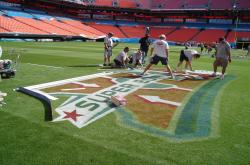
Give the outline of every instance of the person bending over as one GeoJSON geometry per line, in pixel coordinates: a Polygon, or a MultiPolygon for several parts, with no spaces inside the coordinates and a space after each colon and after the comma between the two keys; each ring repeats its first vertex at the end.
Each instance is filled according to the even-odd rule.
{"type": "Polygon", "coordinates": [[[127,53],[129,52],[129,48],[127,47],[125,47],[123,51],[118,54],[114,60],[115,66],[115,67],[122,68],[126,68],[127,66],[127,64],[129,60],[128,55],[127,53]]]}
{"type": "Polygon", "coordinates": [[[200,54],[195,50],[191,49],[184,49],[186,50],[181,50],[180,56],[179,58],[179,62],[177,66],[177,71],[183,63],[183,61],[186,61],[185,68],[186,69],[190,68],[188,69],[193,70],[192,65],[192,60],[193,58],[196,59],[200,58],[200,54]]]}

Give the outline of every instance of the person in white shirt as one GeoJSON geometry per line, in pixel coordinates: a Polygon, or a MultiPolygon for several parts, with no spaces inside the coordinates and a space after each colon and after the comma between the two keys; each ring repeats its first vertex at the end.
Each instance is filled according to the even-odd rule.
{"type": "Polygon", "coordinates": [[[118,41],[115,45],[113,42],[112,38],[114,34],[111,32],[109,33],[108,33],[106,37],[104,39],[104,64],[103,64],[104,66],[109,65],[110,65],[110,59],[112,55],[112,50],[114,47],[118,45],[118,41]]]}
{"type": "Polygon", "coordinates": [[[136,53],[135,51],[129,58],[129,63],[133,65],[133,68],[136,68],[138,65],[143,66],[142,64],[143,50],[142,52],[139,48],[136,53]]]}
{"type": "Polygon", "coordinates": [[[216,54],[215,58],[216,58],[213,64],[214,72],[212,75],[212,76],[216,76],[217,68],[219,66],[223,67],[222,68],[222,72],[221,79],[224,79],[224,75],[226,71],[227,65],[228,67],[228,62],[231,62],[231,49],[230,44],[224,39],[226,38],[219,38],[219,44],[217,46],[216,50],[216,54]]]}
{"type": "Polygon", "coordinates": [[[193,70],[192,65],[192,61],[193,57],[195,59],[200,58],[200,54],[195,50],[191,49],[184,49],[186,50],[181,50],[179,61],[178,66],[177,64],[177,69],[179,69],[185,59],[186,62],[185,69],[188,69],[188,66],[190,70],[193,70]]]}
{"type": "Polygon", "coordinates": [[[164,65],[169,73],[170,73],[172,79],[174,76],[170,67],[168,64],[169,48],[169,46],[167,42],[166,41],[166,37],[163,33],[162,35],[160,35],[158,40],[157,40],[153,43],[151,48],[150,55],[152,57],[149,64],[147,66],[141,75],[144,75],[149,68],[153,65],[157,65],[160,60],[163,66],[164,65]],[[154,51],[154,56],[153,54],[154,51]]]}
{"type": "Polygon", "coordinates": [[[128,55],[127,53],[129,52],[129,48],[127,47],[125,47],[123,51],[118,54],[114,60],[115,66],[115,67],[122,68],[126,68],[127,66],[127,64],[129,60],[128,55]]]}

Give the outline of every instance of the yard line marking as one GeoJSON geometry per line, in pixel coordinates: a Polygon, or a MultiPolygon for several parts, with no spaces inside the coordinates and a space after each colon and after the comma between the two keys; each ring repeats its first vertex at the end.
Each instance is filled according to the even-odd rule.
{"type": "Polygon", "coordinates": [[[35,64],[29,63],[25,63],[27,64],[35,66],[45,67],[59,69],[63,69],[63,67],[59,67],[46,65],[35,64]]]}

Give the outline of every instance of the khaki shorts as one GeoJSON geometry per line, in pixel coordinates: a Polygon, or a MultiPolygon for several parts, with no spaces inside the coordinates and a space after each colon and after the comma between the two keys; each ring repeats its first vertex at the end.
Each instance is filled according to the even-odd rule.
{"type": "Polygon", "coordinates": [[[107,57],[111,57],[112,55],[112,48],[108,48],[110,49],[105,49],[104,52],[104,56],[107,57]]]}
{"type": "Polygon", "coordinates": [[[222,58],[216,58],[215,62],[214,62],[216,66],[227,67],[228,63],[228,59],[222,58]]]}

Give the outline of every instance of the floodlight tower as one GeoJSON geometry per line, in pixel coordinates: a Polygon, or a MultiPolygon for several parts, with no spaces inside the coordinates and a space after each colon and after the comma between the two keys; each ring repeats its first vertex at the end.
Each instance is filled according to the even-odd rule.
{"type": "Polygon", "coordinates": [[[234,21],[235,29],[234,31],[235,43],[237,43],[237,31],[239,19],[238,16],[238,11],[239,13],[238,8],[238,4],[235,2],[233,5],[233,9],[234,19],[233,17],[234,21]]]}

